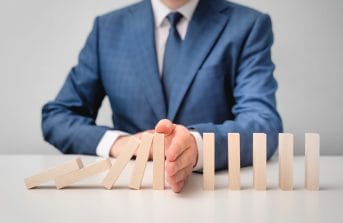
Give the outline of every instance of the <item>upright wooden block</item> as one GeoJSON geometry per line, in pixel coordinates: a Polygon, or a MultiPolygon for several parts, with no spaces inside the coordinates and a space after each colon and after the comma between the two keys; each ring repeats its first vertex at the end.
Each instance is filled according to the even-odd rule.
{"type": "Polygon", "coordinates": [[[319,179],[320,173],[319,175],[320,149],[320,138],[319,134],[313,133],[307,133],[305,136],[305,186],[307,190],[319,190],[319,179]]]}
{"type": "Polygon", "coordinates": [[[293,134],[285,133],[280,133],[279,136],[279,185],[282,190],[293,190],[293,163],[294,143],[294,139],[293,134]]]}
{"type": "Polygon", "coordinates": [[[140,189],[146,166],[149,156],[149,154],[153,138],[153,134],[145,133],[143,133],[140,146],[138,148],[135,165],[131,179],[129,185],[130,188],[135,189],[140,189]]]}
{"type": "Polygon", "coordinates": [[[153,143],[153,189],[158,190],[164,190],[165,180],[165,151],[164,138],[164,134],[160,134],[156,133],[154,134],[153,143]]]}
{"type": "Polygon", "coordinates": [[[140,140],[135,137],[131,137],[127,144],[125,146],[120,153],[116,161],[112,166],[103,181],[102,184],[106,189],[111,189],[113,185],[116,181],[127,164],[129,162],[140,143],[140,140]]]}
{"type": "Polygon", "coordinates": [[[240,190],[240,134],[238,133],[229,133],[228,136],[228,166],[229,184],[229,188],[232,190],[240,190]]]}
{"type": "Polygon", "coordinates": [[[215,180],[215,137],[214,133],[204,133],[203,136],[203,189],[206,190],[214,190],[215,180]]]}
{"type": "Polygon", "coordinates": [[[267,172],[266,168],[267,152],[267,141],[266,134],[262,133],[254,133],[253,136],[253,176],[254,188],[257,190],[266,190],[267,184],[267,172]]]}
{"type": "Polygon", "coordinates": [[[79,169],[83,167],[83,166],[82,162],[80,158],[77,158],[57,166],[53,168],[49,169],[37,174],[30,177],[24,179],[25,184],[28,190],[29,189],[30,189],[38,186],[51,180],[53,180],[57,177],[79,169]]]}
{"type": "Polygon", "coordinates": [[[92,176],[96,175],[107,170],[111,167],[111,161],[108,159],[104,159],[106,160],[102,160],[78,170],[73,171],[67,174],[59,176],[55,180],[56,188],[61,189],[68,186],[92,176]]]}

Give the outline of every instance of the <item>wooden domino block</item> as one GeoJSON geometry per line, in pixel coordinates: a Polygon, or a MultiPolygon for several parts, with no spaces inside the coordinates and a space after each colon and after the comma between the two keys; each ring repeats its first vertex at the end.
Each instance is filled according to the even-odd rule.
{"type": "Polygon", "coordinates": [[[320,149],[320,138],[319,134],[313,133],[307,133],[305,136],[305,186],[307,190],[319,190],[319,175],[320,149]]]}
{"type": "Polygon", "coordinates": [[[292,134],[286,133],[280,133],[279,136],[279,185],[282,190],[292,190],[293,188],[293,164],[294,142],[294,138],[292,134]]]}
{"type": "Polygon", "coordinates": [[[73,171],[67,174],[59,176],[55,180],[56,187],[59,189],[69,186],[75,183],[90,177],[98,174],[107,170],[111,167],[111,161],[108,159],[104,159],[106,160],[102,160],[90,165],[78,170],[73,171]]]}
{"type": "Polygon", "coordinates": [[[153,189],[158,190],[164,190],[165,180],[165,153],[164,138],[164,134],[160,134],[156,133],[154,134],[153,143],[153,189]]]}
{"type": "Polygon", "coordinates": [[[140,189],[146,166],[149,156],[149,154],[153,138],[153,134],[145,133],[143,133],[140,146],[138,147],[136,159],[134,168],[129,185],[130,188],[135,189],[140,189]]]}
{"type": "Polygon", "coordinates": [[[116,161],[112,166],[103,181],[102,184],[106,189],[111,189],[113,185],[127,164],[129,162],[140,143],[140,140],[135,137],[131,137],[127,144],[125,146],[120,153],[116,161]]]}
{"type": "Polygon", "coordinates": [[[83,166],[82,162],[80,158],[75,159],[67,162],[50,169],[46,170],[42,172],[32,176],[24,179],[25,184],[28,190],[29,189],[30,189],[38,186],[51,180],[53,180],[57,177],[79,169],[83,167],[83,166]]]}
{"type": "Polygon", "coordinates": [[[280,133],[279,136],[279,185],[282,190],[293,190],[293,163],[294,143],[294,139],[293,134],[285,133],[280,133]]]}
{"type": "Polygon", "coordinates": [[[214,190],[215,178],[215,138],[214,133],[204,133],[203,136],[203,189],[206,190],[214,190]]]}
{"type": "Polygon", "coordinates": [[[254,188],[257,190],[266,190],[267,182],[266,159],[267,161],[267,143],[266,134],[262,133],[254,133],[253,136],[253,176],[254,188]]]}
{"type": "Polygon", "coordinates": [[[228,136],[228,164],[229,184],[229,188],[232,190],[240,190],[240,134],[238,133],[229,133],[228,136]]]}

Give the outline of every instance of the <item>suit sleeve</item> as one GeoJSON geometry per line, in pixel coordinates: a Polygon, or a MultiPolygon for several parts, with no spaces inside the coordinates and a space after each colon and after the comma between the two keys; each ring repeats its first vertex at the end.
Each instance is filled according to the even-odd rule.
{"type": "Polygon", "coordinates": [[[276,108],[276,102],[275,93],[277,89],[277,83],[273,76],[274,65],[271,59],[271,47],[273,43],[273,37],[271,21],[269,15],[261,15],[256,20],[249,34],[241,51],[239,59],[239,63],[236,75],[232,78],[233,84],[233,93],[235,101],[232,111],[235,117],[234,120],[227,120],[220,124],[208,123],[202,123],[189,126],[189,128],[196,129],[199,133],[210,132],[214,132],[216,136],[216,149],[215,153],[216,157],[215,165],[217,170],[227,168],[228,161],[227,152],[227,133],[232,132],[238,132],[241,136],[241,166],[247,166],[252,164],[252,133],[257,132],[267,134],[267,158],[269,159],[277,149],[278,139],[278,133],[282,131],[282,122],[276,108]]]}
{"type": "Polygon", "coordinates": [[[99,72],[98,49],[98,17],[94,23],[93,28],[88,38],[84,47],[80,52],[78,64],[70,71],[62,88],[57,95],[56,99],[43,106],[42,113],[42,128],[44,139],[64,153],[95,154],[97,146],[102,137],[108,128],[96,125],[95,121],[97,114],[105,95],[101,82],[99,72]]]}

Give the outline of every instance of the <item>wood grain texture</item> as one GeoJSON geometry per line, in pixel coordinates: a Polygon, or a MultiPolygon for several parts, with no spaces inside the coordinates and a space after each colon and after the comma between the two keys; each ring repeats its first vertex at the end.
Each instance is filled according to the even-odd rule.
{"type": "Polygon", "coordinates": [[[241,185],[240,182],[240,165],[241,167],[240,160],[240,134],[238,133],[229,133],[228,136],[228,165],[229,185],[229,189],[234,190],[240,190],[241,185]]]}
{"type": "Polygon", "coordinates": [[[320,135],[315,133],[306,133],[305,136],[305,188],[308,190],[319,190],[320,188],[320,172],[320,135]]]}
{"type": "Polygon", "coordinates": [[[293,190],[293,169],[294,139],[293,134],[285,133],[280,133],[279,136],[279,185],[280,189],[285,190],[293,190]]]}
{"type": "Polygon", "coordinates": [[[153,189],[158,190],[164,190],[165,184],[165,149],[164,134],[155,133],[154,135],[153,142],[153,189]]]}
{"type": "Polygon", "coordinates": [[[57,177],[79,169],[83,167],[83,166],[82,162],[80,158],[77,158],[72,160],[65,163],[59,165],[50,169],[48,169],[32,176],[25,178],[24,181],[27,188],[28,189],[30,189],[38,186],[51,180],[53,180],[57,177]]]}
{"type": "Polygon", "coordinates": [[[214,190],[215,182],[215,137],[214,133],[204,133],[203,136],[203,189],[206,190],[214,190]]]}
{"type": "Polygon", "coordinates": [[[73,171],[67,174],[59,176],[55,180],[56,188],[61,189],[76,183],[85,179],[91,177],[107,170],[111,167],[111,162],[109,159],[105,159],[94,163],[81,169],[73,171]]]}
{"type": "Polygon", "coordinates": [[[266,190],[267,186],[267,172],[266,168],[267,152],[267,145],[266,140],[267,142],[266,134],[262,133],[254,133],[253,136],[253,176],[254,188],[257,190],[266,190]]]}
{"type": "Polygon", "coordinates": [[[140,146],[138,147],[136,159],[135,164],[129,185],[129,188],[134,189],[140,189],[146,166],[149,156],[150,149],[152,144],[153,136],[153,134],[147,133],[143,133],[140,146]]]}
{"type": "Polygon", "coordinates": [[[129,162],[140,143],[140,140],[133,136],[129,140],[121,151],[115,162],[110,169],[103,181],[102,184],[106,189],[111,189],[118,178],[127,164],[129,162]]]}

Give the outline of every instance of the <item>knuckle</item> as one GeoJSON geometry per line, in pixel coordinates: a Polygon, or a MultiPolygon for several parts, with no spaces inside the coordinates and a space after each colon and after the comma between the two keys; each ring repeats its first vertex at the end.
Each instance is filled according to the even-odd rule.
{"type": "Polygon", "coordinates": [[[168,175],[173,175],[176,171],[176,167],[175,163],[169,163],[169,165],[167,165],[167,172],[170,174],[168,175]]]}
{"type": "Polygon", "coordinates": [[[175,175],[173,176],[169,176],[168,179],[169,177],[169,182],[172,183],[178,182],[177,181],[177,176],[175,175]]]}
{"type": "Polygon", "coordinates": [[[182,160],[181,159],[177,159],[175,162],[175,167],[182,166],[182,160]]]}
{"type": "Polygon", "coordinates": [[[171,151],[168,151],[168,156],[170,160],[175,160],[176,158],[176,154],[173,150],[169,150],[171,151]]]}

